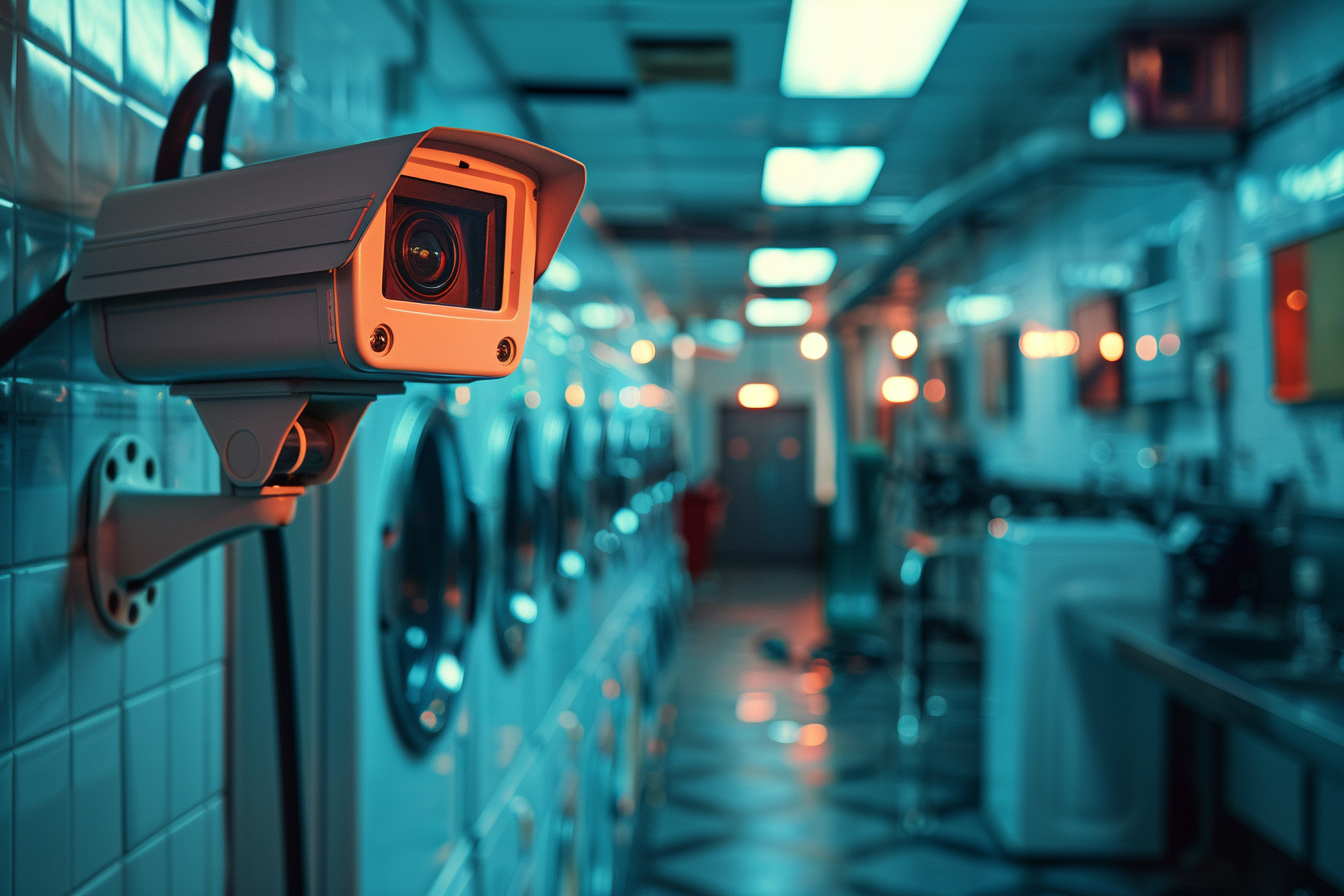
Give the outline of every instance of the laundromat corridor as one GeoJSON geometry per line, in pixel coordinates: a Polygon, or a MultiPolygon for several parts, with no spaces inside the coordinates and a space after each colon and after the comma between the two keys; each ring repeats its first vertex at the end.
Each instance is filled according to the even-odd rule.
{"type": "Polygon", "coordinates": [[[1061,863],[1024,860],[1006,854],[986,827],[980,808],[981,666],[979,649],[966,639],[948,635],[930,639],[918,734],[877,721],[901,714],[903,677],[911,671],[901,658],[899,617],[880,634],[837,640],[823,619],[823,577],[814,567],[727,566],[700,586],[674,670],[675,684],[665,714],[673,718],[662,769],[650,782],[648,817],[638,845],[632,892],[640,896],[751,896],[845,894],[856,896],[1150,896],[1186,893],[1307,892],[1294,884],[1292,865],[1234,831],[1217,851],[1192,850],[1178,863],[1079,861],[1061,863]]]}

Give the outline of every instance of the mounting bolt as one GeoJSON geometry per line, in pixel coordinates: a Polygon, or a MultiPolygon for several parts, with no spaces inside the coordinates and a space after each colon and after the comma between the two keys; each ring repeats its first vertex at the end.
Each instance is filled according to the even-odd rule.
{"type": "Polygon", "coordinates": [[[375,353],[382,354],[389,350],[392,339],[392,335],[390,329],[384,325],[378,325],[374,330],[370,337],[369,342],[371,348],[375,353]]]}
{"type": "Polygon", "coordinates": [[[497,360],[502,364],[508,364],[513,358],[515,351],[515,343],[511,338],[505,337],[498,342],[497,349],[497,360]]]}

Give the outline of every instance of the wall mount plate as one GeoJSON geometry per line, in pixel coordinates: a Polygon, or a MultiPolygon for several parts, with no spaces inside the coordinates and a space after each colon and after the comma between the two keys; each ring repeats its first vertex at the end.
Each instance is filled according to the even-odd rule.
{"type": "Polygon", "coordinates": [[[115,530],[105,524],[112,510],[114,499],[122,492],[163,492],[161,467],[158,457],[142,439],[132,435],[121,435],[108,441],[96,457],[89,474],[87,545],[88,566],[93,602],[104,622],[113,629],[126,632],[140,626],[156,604],[160,590],[155,582],[150,582],[140,587],[126,587],[115,578],[116,540],[107,536],[115,530]]]}

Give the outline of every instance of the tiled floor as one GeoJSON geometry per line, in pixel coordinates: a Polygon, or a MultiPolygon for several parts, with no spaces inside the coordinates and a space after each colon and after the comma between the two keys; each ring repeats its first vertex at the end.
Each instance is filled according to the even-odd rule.
{"type": "MultiPolygon", "coordinates": [[[[1000,854],[978,814],[979,668],[974,647],[949,643],[934,646],[926,696],[941,696],[947,708],[937,717],[928,717],[920,742],[902,746],[895,732],[900,687],[891,667],[837,656],[826,688],[827,669],[813,661],[812,650],[826,642],[816,574],[805,570],[726,570],[710,588],[701,588],[679,656],[676,725],[667,756],[665,794],[654,790],[645,833],[634,892],[642,896],[755,896],[829,894],[928,896],[997,896],[1001,894],[1051,894],[1055,896],[1141,896],[1172,891],[1174,880],[1161,870],[1015,863],[1000,854]],[[814,746],[776,742],[793,727],[779,722],[824,725],[826,740],[814,746]],[[774,635],[787,643],[788,661],[770,658],[771,646],[761,644],[774,635]]],[[[801,735],[819,739],[821,728],[803,728],[801,735]]]]}

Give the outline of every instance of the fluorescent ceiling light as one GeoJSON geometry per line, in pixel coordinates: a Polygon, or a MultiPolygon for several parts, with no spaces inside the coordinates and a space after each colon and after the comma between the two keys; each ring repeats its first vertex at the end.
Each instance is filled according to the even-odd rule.
{"type": "Polygon", "coordinates": [[[967,0],[792,0],[780,86],[787,97],[908,97],[916,95],[959,17],[967,0]]]}
{"type": "Polygon", "coordinates": [[[703,332],[707,342],[717,343],[724,346],[734,346],[742,342],[744,335],[743,327],[737,322],[729,319],[714,319],[705,323],[703,332]]]}
{"type": "Polygon", "coordinates": [[[836,252],[828,248],[759,248],[752,251],[749,259],[748,272],[752,282],[761,287],[809,286],[826,282],[833,272],[837,262],[836,252]]]}
{"type": "Polygon", "coordinates": [[[1011,296],[994,294],[954,296],[947,302],[946,311],[949,320],[953,323],[963,325],[981,325],[1000,321],[1010,316],[1015,308],[1011,296]]]}
{"type": "Polygon", "coordinates": [[[581,284],[581,274],[577,266],[563,254],[556,252],[550,264],[538,283],[539,286],[566,292],[572,292],[578,289],[581,284]]]}
{"type": "Polygon", "coordinates": [[[884,154],[879,148],[857,146],[816,149],[797,147],[776,147],[768,150],[763,174],[762,195],[766,204],[795,206],[808,205],[853,205],[863,202],[868,196],[883,164],[884,154]]]}
{"type": "Polygon", "coordinates": [[[633,313],[625,307],[606,302],[588,302],[580,305],[574,310],[579,323],[590,329],[599,330],[605,330],[628,326],[633,323],[633,313]]]}
{"type": "Polygon", "coordinates": [[[758,297],[747,301],[745,313],[747,322],[756,327],[796,327],[805,325],[812,317],[812,305],[807,300],[799,298],[785,298],[777,299],[758,297]]]}

